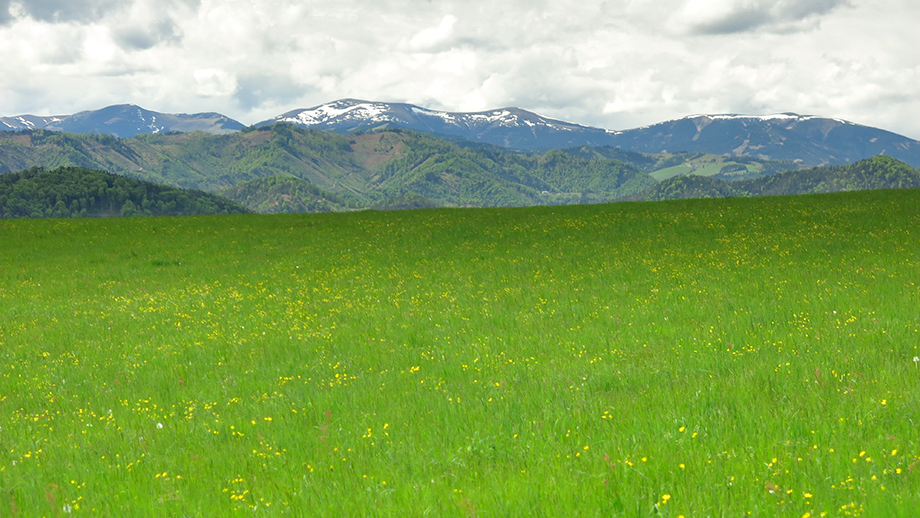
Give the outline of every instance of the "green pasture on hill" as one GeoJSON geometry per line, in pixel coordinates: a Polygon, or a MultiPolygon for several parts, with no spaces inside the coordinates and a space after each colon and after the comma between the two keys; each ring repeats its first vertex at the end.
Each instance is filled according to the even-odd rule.
{"type": "Polygon", "coordinates": [[[751,165],[739,164],[730,161],[722,162],[702,163],[698,164],[694,163],[687,163],[658,170],[650,173],[650,176],[657,181],[663,181],[676,176],[691,174],[699,176],[713,176],[721,173],[723,168],[729,165],[747,168],[748,173],[754,173],[758,170],[751,165]]]}
{"type": "Polygon", "coordinates": [[[233,513],[302,516],[733,516],[916,516],[920,495],[920,190],[802,196],[506,209],[462,209],[255,216],[0,221],[0,516],[223,516],[233,513]]]}

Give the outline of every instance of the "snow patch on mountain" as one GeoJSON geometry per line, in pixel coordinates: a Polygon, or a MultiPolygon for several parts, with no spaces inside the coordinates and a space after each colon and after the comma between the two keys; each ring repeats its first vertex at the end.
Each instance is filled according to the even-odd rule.
{"type": "Polygon", "coordinates": [[[842,124],[846,124],[853,125],[854,123],[841,119],[824,117],[809,115],[801,115],[793,113],[778,113],[776,114],[755,115],[739,114],[699,114],[691,115],[677,119],[668,122],[691,119],[704,118],[711,120],[748,120],[761,121],[784,120],[806,121],[811,120],[832,120],[842,124]]]}
{"type": "Polygon", "coordinates": [[[471,119],[490,123],[499,121],[505,119],[516,122],[517,117],[513,116],[508,110],[498,110],[487,114],[485,113],[480,113],[470,114],[467,116],[471,119]]]}
{"type": "Polygon", "coordinates": [[[829,118],[817,116],[804,116],[799,118],[802,120],[811,120],[815,119],[828,120],[832,120],[837,122],[841,124],[852,125],[859,125],[859,124],[848,121],[842,119],[834,118],[829,118]]]}
{"type": "Polygon", "coordinates": [[[459,123],[456,116],[450,113],[446,112],[435,111],[413,106],[411,108],[411,112],[418,115],[429,117],[438,118],[442,120],[446,123],[457,125],[459,123]]]}
{"type": "Polygon", "coordinates": [[[782,113],[780,114],[758,115],[726,114],[716,115],[698,115],[687,118],[706,117],[712,120],[748,120],[746,119],[765,121],[772,120],[800,119],[800,115],[789,113],[782,113]]]}
{"type": "Polygon", "coordinates": [[[361,102],[356,104],[340,101],[319,106],[315,108],[301,111],[295,115],[287,117],[283,115],[274,118],[279,122],[293,122],[309,126],[323,124],[331,120],[342,118],[346,116],[350,119],[372,120],[370,121],[380,120],[380,116],[387,112],[388,106],[382,103],[361,102]]]}

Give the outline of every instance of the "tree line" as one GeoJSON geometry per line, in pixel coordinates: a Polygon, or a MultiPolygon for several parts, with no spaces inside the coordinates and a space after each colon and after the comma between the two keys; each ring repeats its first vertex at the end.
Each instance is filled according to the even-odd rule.
{"type": "Polygon", "coordinates": [[[80,167],[63,167],[48,171],[40,167],[33,167],[22,172],[0,174],[0,218],[51,218],[198,215],[242,213],[249,212],[243,206],[219,196],[201,191],[181,189],[80,167]]]}

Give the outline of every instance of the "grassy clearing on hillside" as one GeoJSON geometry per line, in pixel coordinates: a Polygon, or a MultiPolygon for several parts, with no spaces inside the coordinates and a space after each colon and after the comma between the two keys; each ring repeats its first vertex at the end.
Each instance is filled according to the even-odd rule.
{"type": "Polygon", "coordinates": [[[330,516],[912,516],[920,506],[920,280],[920,191],[883,191],[811,196],[536,208],[136,219],[0,221],[0,515],[219,516],[230,512],[330,516]]]}
{"type": "Polygon", "coordinates": [[[657,170],[649,174],[652,178],[660,182],[676,176],[691,174],[699,176],[712,176],[720,174],[723,168],[731,165],[743,167],[747,168],[747,173],[756,173],[758,169],[748,164],[740,164],[730,161],[723,162],[703,163],[688,163],[657,170]]]}
{"type": "Polygon", "coordinates": [[[654,171],[649,175],[654,179],[659,182],[676,176],[689,174],[693,172],[693,166],[686,164],[682,164],[680,165],[674,166],[654,171]]]}

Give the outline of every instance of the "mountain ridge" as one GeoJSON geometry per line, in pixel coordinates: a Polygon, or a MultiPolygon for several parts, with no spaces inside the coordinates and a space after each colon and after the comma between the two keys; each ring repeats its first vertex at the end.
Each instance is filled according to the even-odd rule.
{"type": "Polygon", "coordinates": [[[0,117],[0,130],[9,131],[32,129],[43,129],[76,133],[99,133],[108,134],[121,138],[130,138],[138,134],[156,134],[176,131],[180,132],[203,131],[214,134],[223,134],[235,132],[245,128],[243,124],[219,113],[211,112],[188,114],[171,114],[152,111],[133,104],[110,105],[98,110],[89,110],[70,115],[43,116],[27,115],[0,117]]]}
{"type": "MultiPolygon", "coordinates": [[[[550,118],[519,108],[509,107],[477,112],[445,112],[404,103],[341,99],[309,108],[291,110],[251,126],[262,127],[282,122],[300,127],[340,134],[347,134],[396,128],[409,129],[459,141],[499,146],[520,151],[542,151],[583,146],[619,148],[623,150],[648,153],[677,152],[701,152],[727,156],[792,161],[802,166],[840,165],[884,154],[920,168],[920,142],[892,132],[839,119],[791,113],[760,115],[730,114],[692,115],[627,130],[610,130],[550,118]]],[[[10,131],[26,129],[45,129],[78,133],[106,133],[126,139],[138,134],[203,131],[214,134],[227,134],[243,130],[244,124],[217,113],[169,114],[149,111],[135,105],[116,105],[100,109],[67,116],[21,116],[0,118],[0,128],[10,131]]]]}
{"type": "Polygon", "coordinates": [[[748,156],[792,161],[808,166],[829,165],[841,165],[884,154],[905,162],[915,167],[920,166],[920,142],[888,131],[863,125],[840,119],[790,113],[769,115],[695,115],[667,121],[619,133],[616,140],[617,147],[642,152],[661,152],[668,151],[701,152],[734,156],[748,156]]]}
{"type": "Polygon", "coordinates": [[[296,109],[256,124],[257,127],[283,122],[309,128],[348,134],[358,131],[370,131],[397,127],[430,133],[440,136],[458,136],[470,140],[489,143],[517,149],[532,150],[540,148],[559,148],[580,145],[604,145],[604,139],[611,131],[550,118],[516,107],[508,107],[476,112],[447,112],[429,109],[406,103],[394,103],[353,99],[343,99],[305,109],[296,109]],[[507,131],[512,128],[523,131],[507,131]]]}
{"type": "Polygon", "coordinates": [[[256,124],[262,126],[282,122],[304,127],[343,134],[397,127],[531,151],[583,146],[607,146],[647,153],[676,152],[703,152],[738,157],[790,160],[805,166],[842,165],[884,153],[916,167],[920,166],[920,142],[892,132],[835,118],[796,114],[791,112],[762,115],[728,114],[692,115],[627,130],[611,130],[552,119],[520,108],[502,108],[478,112],[442,112],[404,103],[391,103],[353,99],[343,99],[308,108],[293,110],[256,124]]]}

